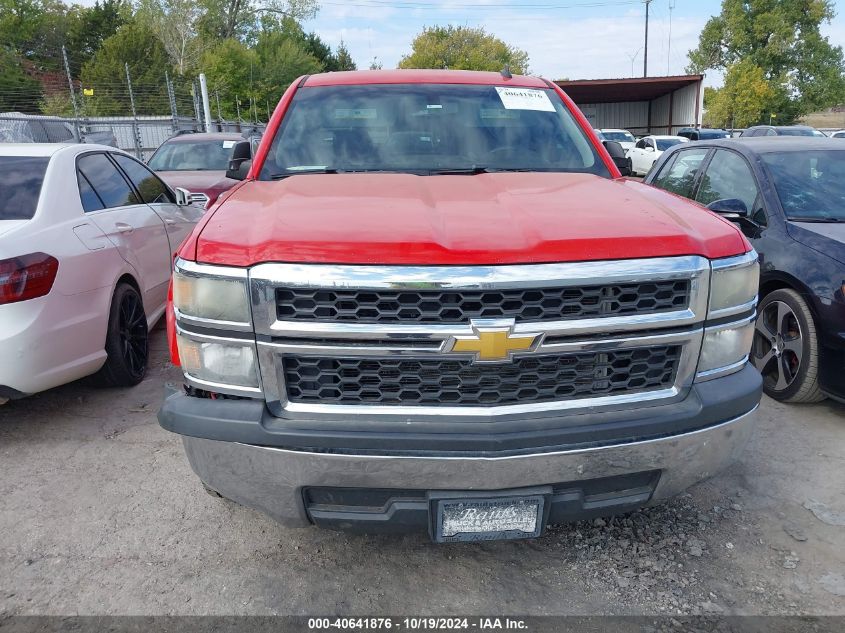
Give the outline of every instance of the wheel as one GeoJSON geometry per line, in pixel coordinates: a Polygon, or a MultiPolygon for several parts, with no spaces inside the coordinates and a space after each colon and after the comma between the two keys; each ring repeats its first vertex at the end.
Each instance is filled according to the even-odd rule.
{"type": "Polygon", "coordinates": [[[142,381],[146,373],[148,362],[148,334],[147,321],[141,296],[133,286],[122,282],[117,287],[114,293],[110,310],[105,349],[107,353],[107,360],[101,369],[92,377],[92,381],[99,386],[118,387],[125,387],[137,385],[142,381]]]}
{"type": "Polygon", "coordinates": [[[781,289],[772,292],[764,297],[759,306],[751,354],[752,363],[763,376],[765,394],[782,402],[797,403],[819,402],[825,398],[818,385],[818,342],[812,313],[800,294],[790,289],[781,289]]]}

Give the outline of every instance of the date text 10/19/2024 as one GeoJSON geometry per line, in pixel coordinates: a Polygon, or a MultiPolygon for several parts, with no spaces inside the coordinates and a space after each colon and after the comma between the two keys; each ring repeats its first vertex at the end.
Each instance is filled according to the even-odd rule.
{"type": "Polygon", "coordinates": [[[480,617],[469,618],[461,617],[403,617],[399,618],[381,617],[353,617],[349,618],[308,618],[308,630],[342,630],[355,631],[378,630],[461,630],[518,630],[527,631],[528,627],[526,621],[516,618],[480,617]]]}

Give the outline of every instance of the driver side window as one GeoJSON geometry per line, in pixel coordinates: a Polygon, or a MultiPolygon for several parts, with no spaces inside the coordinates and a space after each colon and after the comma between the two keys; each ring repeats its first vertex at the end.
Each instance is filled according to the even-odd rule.
{"type": "Polygon", "coordinates": [[[644,149],[646,145],[646,143],[644,139],[641,139],[637,142],[636,147],[636,148],[640,149],[644,149]]]}

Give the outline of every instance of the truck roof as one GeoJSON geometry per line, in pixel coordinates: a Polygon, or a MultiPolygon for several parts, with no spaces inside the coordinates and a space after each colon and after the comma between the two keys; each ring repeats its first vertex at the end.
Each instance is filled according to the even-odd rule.
{"type": "Polygon", "coordinates": [[[440,84],[507,85],[520,87],[549,88],[547,82],[540,78],[531,76],[513,75],[509,78],[498,72],[416,69],[400,69],[396,70],[369,70],[332,72],[313,75],[305,77],[303,87],[380,84],[421,84],[425,83],[440,84]]]}

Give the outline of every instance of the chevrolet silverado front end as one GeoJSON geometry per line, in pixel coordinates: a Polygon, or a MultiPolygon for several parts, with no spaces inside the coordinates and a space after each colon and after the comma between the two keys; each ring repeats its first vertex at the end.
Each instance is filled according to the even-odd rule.
{"type": "Polygon", "coordinates": [[[246,179],[211,210],[180,252],[174,277],[168,327],[174,361],[183,368],[185,387],[168,396],[158,416],[163,427],[182,435],[190,465],[209,489],[290,525],[388,531],[425,530],[438,542],[538,536],[551,523],[623,512],[670,497],[736,461],[752,430],[762,382],[748,362],[757,299],[758,257],[734,226],[669,194],[623,180],[575,107],[556,87],[538,79],[477,73],[387,71],[322,75],[298,81],[284,96],[246,179]],[[562,131],[556,140],[554,127],[531,134],[557,116],[562,131]],[[292,145],[308,132],[312,150],[292,145]],[[474,153],[459,166],[451,151],[474,153]],[[349,148],[363,148],[361,163],[354,163],[349,148]]]}

